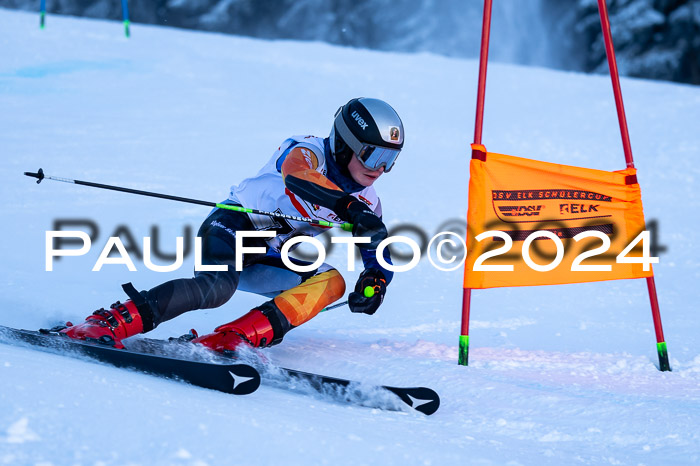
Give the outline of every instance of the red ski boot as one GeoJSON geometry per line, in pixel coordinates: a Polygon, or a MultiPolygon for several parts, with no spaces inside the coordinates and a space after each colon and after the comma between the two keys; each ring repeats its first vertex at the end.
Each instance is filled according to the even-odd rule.
{"type": "Polygon", "coordinates": [[[91,315],[87,317],[84,323],[68,327],[60,332],[73,339],[86,340],[91,340],[120,349],[125,348],[120,340],[143,332],[143,324],[142,319],[134,303],[129,300],[124,303],[117,302],[111,306],[109,310],[101,309],[96,311],[91,315]]]}
{"type": "Polygon", "coordinates": [[[90,340],[121,349],[125,348],[121,340],[153,329],[153,314],[142,295],[137,292],[130,283],[122,286],[131,299],[123,303],[118,302],[111,305],[109,310],[101,309],[96,311],[91,315],[87,317],[84,323],[76,325],[67,323],[68,327],[59,332],[71,338],[81,340],[90,340]]]}
{"type": "Polygon", "coordinates": [[[273,301],[270,301],[250,311],[243,316],[229,323],[215,328],[214,333],[195,338],[192,342],[201,344],[219,352],[229,351],[234,352],[242,345],[253,347],[267,347],[281,342],[283,335],[292,327],[273,301]]]}

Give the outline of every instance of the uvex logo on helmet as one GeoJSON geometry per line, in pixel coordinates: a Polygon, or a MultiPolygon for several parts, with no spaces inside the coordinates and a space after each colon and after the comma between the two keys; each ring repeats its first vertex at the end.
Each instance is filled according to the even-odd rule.
{"type": "Polygon", "coordinates": [[[364,130],[366,129],[368,125],[365,121],[356,110],[354,111],[353,111],[351,115],[353,118],[362,128],[364,130]]]}

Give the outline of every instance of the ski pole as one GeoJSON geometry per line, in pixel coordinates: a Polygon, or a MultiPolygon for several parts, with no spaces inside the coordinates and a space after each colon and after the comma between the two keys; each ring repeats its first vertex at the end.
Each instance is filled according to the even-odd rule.
{"type": "Polygon", "coordinates": [[[130,22],[129,17],[128,0],[122,0],[122,4],[123,20],[125,34],[126,38],[130,38],[130,22]]]}
{"type": "Polygon", "coordinates": [[[326,227],[337,227],[347,231],[352,231],[353,224],[347,223],[339,223],[296,216],[247,208],[240,206],[224,204],[158,193],[133,189],[122,187],[91,182],[58,177],[49,176],[44,174],[43,169],[40,168],[37,173],[27,172],[23,172],[26,176],[37,178],[37,185],[44,179],[98,188],[123,192],[140,195],[159,198],[200,205],[219,208],[239,212],[270,216],[276,218],[281,218],[303,222],[326,227]]]}
{"type": "Polygon", "coordinates": [[[46,5],[46,0],[41,0],[40,3],[40,29],[44,29],[45,25],[46,5]]]}
{"type": "Polygon", "coordinates": [[[324,312],[340,307],[348,304],[348,303],[347,299],[346,301],[329,306],[321,310],[320,312],[324,312]]]}
{"type": "MultiPolygon", "coordinates": [[[[320,312],[324,312],[343,306],[348,304],[348,300],[329,306],[321,310],[320,312]]],[[[365,286],[364,293],[365,297],[371,298],[375,293],[375,289],[371,286],[367,286],[366,288],[365,286]]]]}

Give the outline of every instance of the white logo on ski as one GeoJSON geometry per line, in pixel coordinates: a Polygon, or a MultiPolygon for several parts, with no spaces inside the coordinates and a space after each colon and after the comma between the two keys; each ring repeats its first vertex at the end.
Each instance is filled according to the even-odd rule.
{"type": "Polygon", "coordinates": [[[421,399],[412,397],[411,395],[407,394],[407,395],[411,401],[411,405],[413,409],[418,409],[418,408],[431,402],[432,400],[428,399],[428,400],[421,399]],[[422,401],[422,403],[418,404],[416,403],[419,402],[422,401]]]}
{"type": "Polygon", "coordinates": [[[233,379],[233,390],[236,390],[239,385],[254,379],[254,377],[252,377],[236,376],[233,372],[229,371],[229,373],[233,379]]]}

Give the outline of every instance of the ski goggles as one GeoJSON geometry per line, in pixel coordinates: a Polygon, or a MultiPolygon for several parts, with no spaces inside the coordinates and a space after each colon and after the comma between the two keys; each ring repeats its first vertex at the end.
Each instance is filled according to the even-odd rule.
{"type": "Polygon", "coordinates": [[[389,172],[393,166],[400,153],[400,149],[394,149],[369,145],[364,145],[359,153],[357,153],[359,160],[364,167],[373,171],[379,170],[383,166],[385,172],[389,172]]]}

